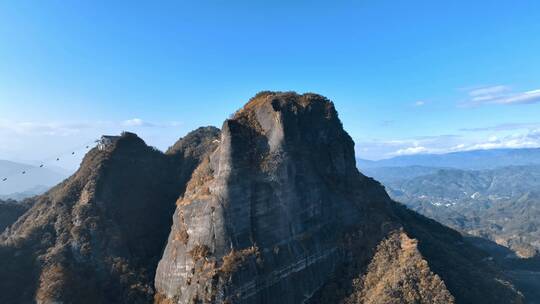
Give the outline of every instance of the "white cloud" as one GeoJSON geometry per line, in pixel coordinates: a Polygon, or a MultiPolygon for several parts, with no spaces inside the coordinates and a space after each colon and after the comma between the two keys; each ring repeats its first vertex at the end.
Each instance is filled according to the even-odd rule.
{"type": "Polygon", "coordinates": [[[531,130],[524,133],[518,133],[506,136],[502,138],[498,138],[497,136],[491,136],[485,141],[472,144],[467,147],[466,150],[488,149],[503,148],[525,148],[540,147],[540,129],[535,130],[531,130]]]}
{"type": "Polygon", "coordinates": [[[133,119],[129,119],[122,122],[122,126],[131,127],[138,127],[147,126],[149,127],[154,126],[153,124],[146,122],[139,118],[131,118],[133,119]]]}
{"type": "Polygon", "coordinates": [[[498,140],[497,136],[491,136],[488,138],[488,142],[494,142],[498,141],[498,140]]]}
{"type": "Polygon", "coordinates": [[[392,153],[393,154],[397,156],[398,155],[409,155],[425,153],[429,151],[428,149],[422,146],[415,146],[413,147],[407,147],[409,148],[400,149],[392,153]]]}
{"type": "Polygon", "coordinates": [[[174,121],[161,123],[155,123],[146,121],[139,118],[131,118],[133,119],[129,119],[122,122],[121,125],[125,127],[156,127],[160,128],[177,127],[183,125],[181,124],[183,123],[174,121]]]}
{"type": "Polygon", "coordinates": [[[540,128],[536,128],[507,135],[501,134],[490,134],[482,138],[470,138],[454,135],[448,135],[420,137],[405,139],[382,141],[358,141],[356,145],[359,158],[380,159],[403,155],[408,155],[425,153],[430,154],[438,154],[463,151],[505,148],[527,148],[540,147],[540,128]]]}
{"type": "Polygon", "coordinates": [[[384,140],[385,141],[375,140],[368,141],[356,140],[356,150],[360,158],[375,159],[381,159],[401,155],[406,155],[424,153],[442,153],[453,149],[459,145],[463,139],[459,135],[447,134],[447,135],[433,136],[425,136],[406,139],[384,140]]]}
{"type": "Polygon", "coordinates": [[[472,132],[493,131],[507,131],[512,130],[523,129],[540,128],[540,123],[503,123],[505,124],[500,124],[491,126],[474,128],[463,128],[459,130],[461,131],[472,132]]]}
{"type": "Polygon", "coordinates": [[[66,136],[78,134],[81,130],[96,127],[106,123],[100,122],[96,122],[92,123],[88,122],[34,122],[26,121],[28,122],[0,121],[0,130],[1,130],[20,135],[39,135],[62,136],[66,136]]]}
{"type": "Polygon", "coordinates": [[[521,92],[513,92],[509,86],[501,85],[477,88],[468,91],[469,98],[461,104],[464,106],[477,106],[489,104],[500,104],[504,105],[519,104],[527,104],[540,102],[540,89],[521,92]]]}
{"type": "Polygon", "coordinates": [[[119,134],[126,129],[136,133],[150,145],[155,146],[159,149],[165,149],[176,141],[182,135],[186,133],[180,122],[147,123],[142,120],[128,120],[131,127],[127,126],[125,121],[82,121],[77,122],[57,121],[16,121],[0,119],[0,159],[4,159],[23,162],[46,159],[60,155],[66,151],[70,153],[70,157],[61,157],[62,161],[54,164],[62,167],[72,169],[78,166],[84,151],[75,150],[81,147],[92,146],[94,141],[104,134],[119,134]],[[72,151],[76,151],[75,155],[71,155],[72,151]],[[145,127],[151,125],[155,127],[145,127]]]}
{"type": "Polygon", "coordinates": [[[427,103],[424,101],[416,101],[414,104],[415,107],[420,107],[425,105],[427,103]]]}
{"type": "Polygon", "coordinates": [[[538,90],[527,91],[503,98],[497,101],[497,103],[504,104],[524,104],[540,102],[540,89],[536,89],[538,90]]]}
{"type": "Polygon", "coordinates": [[[470,96],[487,96],[496,94],[500,94],[504,92],[507,92],[511,90],[510,87],[503,85],[496,85],[498,86],[483,87],[470,90],[469,93],[470,96]]]}
{"type": "Polygon", "coordinates": [[[123,128],[151,127],[168,128],[173,128],[181,126],[181,122],[175,122],[153,123],[145,121],[139,118],[134,118],[119,122],[108,122],[104,121],[84,122],[54,122],[32,121],[20,121],[0,120],[0,131],[8,135],[27,135],[38,136],[42,135],[51,136],[60,136],[62,137],[80,134],[84,130],[98,130],[102,131],[113,130],[117,131],[123,128]]]}

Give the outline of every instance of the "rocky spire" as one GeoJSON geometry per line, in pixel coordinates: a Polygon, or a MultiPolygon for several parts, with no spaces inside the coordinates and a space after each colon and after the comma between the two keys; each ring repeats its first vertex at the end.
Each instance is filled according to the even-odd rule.
{"type": "MultiPolygon", "coordinates": [[[[184,194],[178,201],[168,242],[156,274],[156,303],[335,303],[345,300],[345,295],[352,292],[351,282],[366,270],[378,244],[397,231],[414,234],[423,238],[428,246],[438,246],[441,238],[457,243],[448,245],[451,254],[438,257],[428,251],[427,260],[431,257],[436,264],[454,254],[467,261],[454,246],[461,241],[460,236],[448,229],[412,215],[390,200],[383,188],[379,183],[359,173],[355,165],[353,141],[343,128],[332,102],[320,95],[272,92],[264,92],[257,95],[223,124],[219,146],[195,170],[184,194]],[[425,229],[434,229],[435,236],[416,233],[425,229]]],[[[520,298],[515,292],[500,284],[506,300],[520,298]]],[[[448,291],[428,290],[434,295],[440,291],[440,298],[451,297],[448,291]]],[[[441,266],[440,273],[443,278],[455,279],[441,266]]],[[[472,275],[470,280],[493,280],[472,275]]],[[[460,287],[451,282],[450,286],[458,293],[460,287]]],[[[436,282],[434,278],[427,278],[427,282],[436,282]]],[[[433,275],[428,268],[423,273],[433,275]]],[[[445,286],[435,284],[425,286],[445,286]]]]}

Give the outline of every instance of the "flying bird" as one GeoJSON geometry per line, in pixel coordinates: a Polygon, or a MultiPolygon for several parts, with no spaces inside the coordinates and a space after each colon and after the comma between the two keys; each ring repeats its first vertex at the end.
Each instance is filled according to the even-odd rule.
{"type": "Polygon", "coordinates": [[[42,164],[38,167],[43,168],[45,166],[42,164]]]}

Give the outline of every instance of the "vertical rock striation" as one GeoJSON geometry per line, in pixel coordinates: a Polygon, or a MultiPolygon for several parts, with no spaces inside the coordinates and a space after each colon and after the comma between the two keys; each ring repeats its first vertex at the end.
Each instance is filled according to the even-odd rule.
{"type": "Polygon", "coordinates": [[[262,92],[224,123],[221,131],[213,127],[200,128],[184,137],[164,154],[150,147],[134,134],[126,133],[103,150],[93,149],[86,155],[80,168],[75,174],[45,194],[31,199],[28,210],[19,212],[5,221],[8,226],[0,236],[0,303],[155,303],[164,304],[205,303],[278,304],[309,303],[484,303],[521,303],[522,297],[487,260],[485,254],[466,244],[458,233],[411,211],[392,201],[378,182],[359,173],[356,168],[353,141],[343,129],[333,104],[321,95],[308,94],[262,92]]]}
{"type": "MultiPolygon", "coordinates": [[[[461,237],[453,231],[418,217],[391,201],[379,183],[360,174],[355,167],[354,142],[343,129],[333,104],[324,97],[314,94],[277,93],[263,92],[256,96],[230,119],[223,124],[219,147],[205,158],[194,172],[184,194],[178,201],[168,242],[156,274],[156,303],[343,303],[353,292],[352,280],[365,272],[378,244],[397,228],[416,236],[427,250],[446,241],[452,253],[438,257],[429,250],[426,259],[433,258],[435,265],[452,255],[459,261],[468,261],[468,266],[480,261],[472,260],[457,251],[461,237]],[[433,228],[443,239],[425,232],[433,228]]],[[[486,278],[475,274],[473,268],[470,273],[465,270],[460,275],[471,275],[470,280],[480,280],[479,286],[500,288],[505,302],[519,301],[520,296],[508,286],[494,280],[497,273],[489,273],[486,278]]],[[[437,275],[452,280],[456,279],[443,262],[437,275]]],[[[450,282],[450,292],[462,292],[462,286],[450,282]]],[[[497,303],[500,299],[489,297],[476,303],[497,303]]],[[[488,267],[479,267],[481,274],[488,273],[488,267]]],[[[440,298],[452,297],[441,290],[440,298]]],[[[421,288],[441,286],[434,283],[421,288]]],[[[464,301],[470,300],[465,292],[464,301]]],[[[419,292],[439,292],[433,290],[419,292]]]]}
{"type": "Polygon", "coordinates": [[[271,298],[276,302],[301,303],[321,286],[345,257],[347,252],[337,246],[336,237],[340,238],[361,220],[368,224],[361,209],[370,203],[384,205],[387,198],[381,187],[371,187],[377,183],[360,175],[355,168],[353,141],[343,130],[332,103],[319,95],[269,94],[255,98],[223,125],[219,147],[196,169],[184,195],[178,202],[167,247],[158,268],[156,287],[160,293],[157,298],[177,303],[239,301],[250,303],[262,303],[271,298]],[[365,206],[355,206],[352,197],[357,191],[365,196],[365,206]],[[303,291],[296,293],[282,291],[295,289],[303,291]]]}

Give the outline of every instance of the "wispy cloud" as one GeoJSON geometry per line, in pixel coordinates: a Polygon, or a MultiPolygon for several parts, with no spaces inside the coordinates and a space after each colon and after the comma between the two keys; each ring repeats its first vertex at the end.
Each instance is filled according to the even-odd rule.
{"type": "Polygon", "coordinates": [[[391,154],[396,155],[410,155],[417,154],[426,153],[429,151],[426,147],[420,146],[412,146],[414,147],[403,148],[396,151],[391,154]]]}
{"type": "Polygon", "coordinates": [[[525,148],[540,147],[540,128],[535,130],[531,130],[524,133],[505,136],[501,138],[494,136],[489,137],[487,140],[469,145],[466,150],[488,149],[505,148],[525,148]]]}
{"type": "Polygon", "coordinates": [[[528,104],[540,102],[540,89],[518,92],[514,92],[509,86],[503,85],[498,85],[494,86],[490,86],[471,89],[468,92],[468,99],[460,105],[465,106],[477,106],[491,104],[509,105],[524,104],[528,104]]]}
{"type": "Polygon", "coordinates": [[[150,128],[155,127],[161,128],[172,127],[177,127],[181,125],[181,123],[176,121],[170,122],[157,123],[146,121],[142,119],[138,118],[131,118],[133,119],[129,119],[122,122],[121,125],[125,127],[146,127],[150,128]]]}
{"type": "Polygon", "coordinates": [[[447,135],[418,137],[407,139],[380,141],[357,141],[356,146],[359,157],[371,159],[382,159],[396,156],[420,154],[438,154],[462,151],[490,149],[505,148],[525,148],[540,147],[540,128],[538,128],[503,136],[487,136],[484,138],[477,138],[473,139],[457,135],[447,135]]]}
{"type": "Polygon", "coordinates": [[[0,120],[0,131],[7,132],[8,134],[25,135],[32,135],[65,136],[77,135],[84,130],[94,129],[105,130],[116,130],[120,128],[172,128],[181,126],[181,122],[163,122],[159,123],[149,122],[138,118],[134,118],[119,122],[103,121],[97,121],[91,122],[87,121],[77,122],[54,122],[32,121],[18,121],[0,120]]]}
{"type": "Polygon", "coordinates": [[[479,96],[492,96],[510,91],[511,90],[509,86],[501,85],[496,85],[498,86],[493,86],[477,88],[473,89],[469,91],[469,95],[474,97],[479,96]]]}
{"type": "Polygon", "coordinates": [[[538,123],[507,123],[484,127],[470,128],[464,128],[460,129],[460,131],[471,132],[492,131],[507,131],[512,130],[525,129],[540,128],[540,122],[538,123]]]}
{"type": "Polygon", "coordinates": [[[389,151],[388,156],[412,155],[416,154],[433,153],[443,153],[448,151],[454,151],[459,146],[459,142],[463,140],[460,135],[448,134],[443,135],[433,136],[421,136],[406,140],[401,140],[402,147],[396,150],[389,151]]]}
{"type": "MultiPolygon", "coordinates": [[[[24,161],[45,159],[51,156],[55,157],[68,150],[72,152],[78,147],[92,142],[104,134],[119,134],[123,131],[135,132],[149,144],[160,149],[165,149],[177,140],[186,130],[180,122],[149,122],[142,119],[132,119],[113,121],[19,121],[0,119],[0,159],[6,159],[24,161]]],[[[83,151],[77,151],[75,155],[68,157],[61,157],[62,161],[55,164],[66,168],[76,168],[79,164],[83,151]]]]}
{"type": "Polygon", "coordinates": [[[147,122],[139,118],[131,118],[133,119],[129,119],[122,122],[122,126],[131,127],[151,127],[155,126],[153,123],[147,122]]]}
{"type": "Polygon", "coordinates": [[[425,103],[427,102],[423,101],[419,100],[421,101],[417,101],[412,105],[416,107],[421,107],[427,104],[425,103]]]}
{"type": "Polygon", "coordinates": [[[0,130],[6,131],[21,135],[40,135],[65,136],[74,135],[85,129],[101,127],[107,124],[106,122],[47,122],[25,121],[4,121],[0,121],[0,130]]]}
{"type": "Polygon", "coordinates": [[[424,136],[404,139],[386,140],[374,140],[368,141],[356,140],[356,147],[359,157],[364,157],[370,159],[379,159],[402,155],[407,155],[425,153],[442,153],[456,148],[463,140],[460,135],[449,134],[436,136],[424,136]]]}

